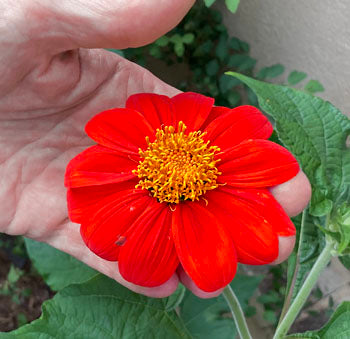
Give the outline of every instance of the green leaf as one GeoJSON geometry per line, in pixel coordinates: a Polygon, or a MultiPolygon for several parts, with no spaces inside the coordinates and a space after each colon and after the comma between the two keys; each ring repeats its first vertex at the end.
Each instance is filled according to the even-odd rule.
{"type": "Polygon", "coordinates": [[[7,281],[11,284],[15,284],[23,274],[24,272],[18,268],[14,267],[16,266],[11,265],[10,268],[9,272],[7,276],[7,281]]]}
{"type": "MultiPolygon", "coordinates": [[[[233,321],[231,317],[229,317],[230,311],[225,300],[222,296],[210,299],[200,299],[188,291],[186,291],[185,297],[180,308],[180,315],[189,331],[195,338],[206,339],[216,338],[225,339],[230,339],[235,337],[236,329],[233,321]]],[[[262,279],[262,277],[256,276],[245,276],[237,274],[231,285],[235,292],[244,310],[247,311],[252,312],[248,305],[248,302],[262,279]]]]}
{"type": "Polygon", "coordinates": [[[178,57],[182,57],[184,54],[185,49],[184,44],[182,40],[182,36],[179,34],[177,33],[173,35],[168,40],[174,44],[174,51],[175,53],[178,57]]]}
{"type": "Polygon", "coordinates": [[[225,0],[226,5],[229,10],[233,13],[235,13],[237,11],[240,1],[241,0],[225,0]]]}
{"type": "Polygon", "coordinates": [[[323,234],[318,230],[317,226],[315,226],[313,218],[308,212],[308,210],[305,210],[302,215],[297,217],[293,220],[297,230],[297,243],[294,249],[293,255],[289,258],[288,263],[286,300],[289,305],[293,301],[301,287],[313,265],[317,259],[323,248],[325,243],[323,234]]]}
{"type": "Polygon", "coordinates": [[[244,54],[235,54],[230,56],[228,62],[227,67],[232,67],[240,71],[247,71],[253,69],[257,61],[249,56],[244,54]]]}
{"type": "Polygon", "coordinates": [[[195,50],[193,54],[194,57],[198,58],[203,56],[207,56],[211,51],[212,50],[214,45],[212,41],[208,40],[202,44],[198,46],[195,50]]]}
{"type": "Polygon", "coordinates": [[[350,338],[350,302],[346,301],[346,302],[341,303],[325,326],[320,329],[316,331],[308,331],[304,333],[293,334],[286,337],[292,339],[301,338],[324,339],[346,339],[350,338]]]}
{"type": "Polygon", "coordinates": [[[315,80],[311,80],[305,85],[304,90],[311,93],[322,92],[324,91],[324,87],[323,86],[319,81],[315,80]]]}
{"type": "Polygon", "coordinates": [[[350,270],[350,255],[343,255],[345,256],[340,256],[339,259],[340,261],[344,266],[345,267],[349,270],[350,270]]]}
{"type": "Polygon", "coordinates": [[[194,39],[195,39],[195,35],[192,33],[186,33],[184,36],[183,34],[182,41],[184,44],[189,44],[193,43],[194,39]]]}
{"type": "Polygon", "coordinates": [[[253,90],[252,90],[248,87],[246,87],[247,95],[248,99],[248,103],[253,106],[257,107],[259,106],[258,99],[256,95],[253,90]]]}
{"type": "Polygon", "coordinates": [[[25,238],[25,243],[29,257],[37,270],[43,277],[52,290],[59,290],[71,284],[84,282],[97,274],[97,272],[91,268],[69,255],[54,248],[49,245],[29,239],[25,238]]]}
{"type": "Polygon", "coordinates": [[[229,53],[227,41],[228,37],[226,32],[221,34],[215,50],[215,53],[217,57],[218,57],[220,61],[225,61],[229,55],[229,53]]]}
{"type": "Polygon", "coordinates": [[[268,291],[270,292],[260,295],[257,299],[258,302],[264,304],[272,303],[276,303],[280,301],[280,296],[276,291],[272,290],[268,291]]]}
{"type": "Polygon", "coordinates": [[[229,90],[238,85],[242,83],[237,79],[229,76],[225,74],[224,74],[220,76],[219,81],[219,85],[220,91],[224,94],[228,92],[229,90]]]}
{"type": "Polygon", "coordinates": [[[241,103],[241,95],[238,91],[232,90],[234,91],[230,91],[227,95],[227,100],[228,100],[231,107],[236,107],[240,105],[241,103]]]}
{"type": "Polygon", "coordinates": [[[155,44],[153,44],[150,46],[149,53],[150,55],[156,58],[160,59],[162,56],[162,52],[159,46],[155,44]]]}
{"type": "Polygon", "coordinates": [[[168,45],[170,41],[170,39],[166,36],[165,35],[161,37],[154,42],[157,46],[162,47],[164,47],[168,45]]]}
{"type": "Polygon", "coordinates": [[[18,339],[47,339],[58,338],[73,339],[82,338],[86,339],[107,338],[121,338],[125,339],[142,338],[177,338],[191,338],[186,329],[174,310],[182,296],[184,292],[183,287],[178,289],[171,297],[162,299],[149,298],[135,293],[120,285],[113,280],[101,275],[99,275],[84,284],[71,285],[62,290],[51,300],[43,303],[43,315],[37,320],[13,332],[0,334],[1,339],[13,338],[18,339]]]}
{"type": "Polygon", "coordinates": [[[217,0],[204,0],[205,6],[208,7],[212,6],[215,2],[217,0]]]}
{"type": "Polygon", "coordinates": [[[216,75],[218,73],[220,66],[217,60],[215,59],[213,59],[205,66],[207,75],[212,76],[216,75]]]}
{"type": "Polygon", "coordinates": [[[268,322],[272,324],[275,324],[277,321],[277,317],[275,312],[271,310],[265,310],[267,311],[263,312],[263,318],[268,322]]]}
{"type": "Polygon", "coordinates": [[[179,57],[182,57],[184,55],[185,49],[184,44],[179,42],[180,43],[175,43],[174,46],[174,50],[175,54],[179,57]]]}
{"type": "Polygon", "coordinates": [[[229,41],[228,46],[235,51],[239,52],[243,52],[248,53],[249,51],[249,44],[235,37],[231,37],[229,41]]]}
{"type": "Polygon", "coordinates": [[[301,72],[294,70],[289,75],[287,80],[289,85],[291,85],[292,86],[297,84],[303,80],[307,77],[307,74],[303,72],[301,72]]]}
{"type": "Polygon", "coordinates": [[[329,202],[324,202],[325,198],[332,202],[334,209],[350,197],[350,151],[346,148],[345,141],[350,129],[350,121],[341,112],[328,102],[305,92],[288,87],[265,83],[236,73],[230,72],[229,74],[239,79],[252,89],[258,97],[260,107],[276,121],[275,129],[283,145],[291,151],[298,160],[313,186],[313,193],[310,212],[316,209],[318,204],[327,204],[320,209],[327,213],[329,207],[329,202]]]}
{"type": "Polygon", "coordinates": [[[258,73],[257,74],[257,78],[260,79],[269,79],[274,78],[279,76],[284,73],[285,68],[283,65],[279,64],[276,64],[274,65],[260,69],[258,73]]]}
{"type": "Polygon", "coordinates": [[[18,325],[19,327],[25,325],[28,321],[26,315],[23,313],[18,313],[17,317],[18,325]]]}

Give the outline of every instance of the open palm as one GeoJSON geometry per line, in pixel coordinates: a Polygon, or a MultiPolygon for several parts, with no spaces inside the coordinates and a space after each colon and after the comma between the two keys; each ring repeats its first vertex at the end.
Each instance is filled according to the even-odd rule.
{"type": "MultiPolygon", "coordinates": [[[[191,6],[194,1],[146,1],[136,0],[127,2],[100,0],[78,1],[62,0],[58,2],[46,0],[37,1],[21,0],[15,8],[12,2],[5,0],[0,5],[0,22],[6,22],[0,28],[0,121],[0,231],[14,235],[23,235],[49,244],[70,254],[135,291],[157,297],[169,295],[174,291],[180,279],[198,295],[205,297],[216,295],[200,292],[183,271],[176,274],[166,283],[156,288],[139,287],[127,282],[120,276],[117,263],[105,261],[90,252],[81,239],[78,225],[70,222],[67,217],[66,192],[63,182],[66,165],[74,156],[93,143],[84,132],[85,123],[98,112],[113,107],[122,107],[130,94],[141,92],[153,92],[171,96],[179,92],[155,77],[146,70],[114,54],[98,48],[122,48],[141,45],[152,41],[176,25],[191,6]]],[[[301,172],[297,177],[273,190],[276,197],[290,215],[298,213],[306,204],[310,194],[307,180],[301,172]]],[[[280,260],[286,259],[294,243],[294,239],[280,239],[280,260]]]]}

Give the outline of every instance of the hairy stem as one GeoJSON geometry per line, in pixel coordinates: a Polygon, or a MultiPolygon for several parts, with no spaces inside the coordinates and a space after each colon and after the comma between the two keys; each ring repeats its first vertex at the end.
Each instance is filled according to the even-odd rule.
{"type": "Polygon", "coordinates": [[[294,271],[290,286],[284,302],[279,321],[278,325],[280,324],[286,313],[290,305],[292,298],[295,284],[299,269],[300,263],[300,246],[303,242],[303,238],[305,225],[305,221],[307,212],[307,210],[304,210],[302,217],[300,230],[299,247],[296,256],[296,262],[294,271]]]}
{"type": "Polygon", "coordinates": [[[325,247],[319,256],[302,286],[294,300],[283,319],[278,326],[275,334],[274,339],[279,339],[284,338],[300,311],[311,292],[312,289],[315,285],[320,275],[329,262],[332,256],[331,252],[334,247],[333,242],[328,240],[325,247]]]}
{"type": "Polygon", "coordinates": [[[224,290],[223,292],[223,296],[224,296],[229,307],[232,313],[233,318],[240,337],[242,339],[252,339],[251,335],[248,328],[244,314],[237,298],[230,285],[227,285],[224,290]]]}

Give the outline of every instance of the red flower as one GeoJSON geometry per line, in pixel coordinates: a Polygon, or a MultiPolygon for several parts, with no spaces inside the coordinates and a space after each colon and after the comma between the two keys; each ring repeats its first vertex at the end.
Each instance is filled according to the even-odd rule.
{"type": "Polygon", "coordinates": [[[278,257],[278,236],[295,235],[294,225],[267,189],[290,179],[298,173],[299,167],[294,157],[285,148],[266,140],[272,134],[272,126],[264,115],[255,107],[243,106],[232,109],[221,107],[213,107],[214,99],[193,93],[184,93],[171,98],[154,94],[136,94],[127,99],[126,108],[117,108],[100,113],[88,122],[85,132],[99,144],[89,148],[74,158],[68,165],[65,180],[68,191],[67,197],[70,220],[81,224],[81,234],[87,246],[99,256],[107,260],[118,261],[120,272],[125,279],[135,284],[148,287],[157,286],[167,281],[180,264],[198,287],[205,291],[214,291],[230,283],[235,274],[237,262],[254,265],[271,263],[278,257]]]}

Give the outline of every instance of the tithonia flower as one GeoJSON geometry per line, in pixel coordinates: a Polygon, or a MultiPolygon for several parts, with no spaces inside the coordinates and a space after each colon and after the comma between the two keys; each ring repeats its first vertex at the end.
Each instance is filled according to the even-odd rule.
{"type": "Polygon", "coordinates": [[[295,234],[294,226],[281,207],[270,193],[269,188],[293,178],[299,171],[298,163],[288,150],[268,140],[272,132],[272,126],[264,115],[255,107],[243,106],[232,109],[213,106],[215,100],[196,93],[182,93],[171,98],[154,94],[134,94],[126,101],[126,108],[117,108],[105,111],[97,115],[88,122],[85,132],[98,144],[83,151],[69,163],[64,181],[68,189],[68,206],[70,219],[79,224],[83,240],[94,253],[107,260],[118,261],[120,273],[126,280],[138,285],[151,287],[160,285],[168,280],[180,265],[199,288],[205,291],[214,291],[227,285],[234,277],[238,262],[253,265],[272,263],[278,256],[278,236],[290,236],[295,234]]]}

